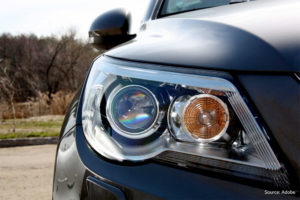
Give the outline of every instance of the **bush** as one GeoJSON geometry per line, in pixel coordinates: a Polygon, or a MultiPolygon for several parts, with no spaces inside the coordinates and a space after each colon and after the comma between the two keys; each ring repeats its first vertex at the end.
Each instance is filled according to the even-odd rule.
{"type": "MultiPolygon", "coordinates": [[[[59,91],[53,95],[51,100],[49,100],[48,95],[44,93],[39,93],[37,97],[35,98],[31,98],[29,101],[21,103],[16,103],[15,106],[16,114],[16,118],[26,118],[34,116],[49,115],[64,115],[66,112],[74,96],[74,93],[72,92],[59,91]]],[[[2,111],[2,119],[9,119],[13,118],[10,107],[6,104],[2,104],[0,107],[0,111],[2,111]]]]}

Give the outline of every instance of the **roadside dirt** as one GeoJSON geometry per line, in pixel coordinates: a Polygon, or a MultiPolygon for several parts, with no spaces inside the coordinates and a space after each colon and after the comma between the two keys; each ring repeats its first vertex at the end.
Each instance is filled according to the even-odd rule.
{"type": "Polygon", "coordinates": [[[50,200],[52,197],[52,181],[55,157],[56,145],[40,145],[36,146],[31,146],[8,148],[0,148],[0,199],[11,200],[16,200],[20,199],[25,200],[50,200]]]}

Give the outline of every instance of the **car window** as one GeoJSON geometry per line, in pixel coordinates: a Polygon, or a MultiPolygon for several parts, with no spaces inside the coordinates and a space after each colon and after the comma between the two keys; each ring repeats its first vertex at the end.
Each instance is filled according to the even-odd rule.
{"type": "Polygon", "coordinates": [[[247,1],[248,0],[165,0],[161,11],[159,16],[163,16],[177,13],[194,10],[207,8],[225,5],[233,3],[239,3],[247,1]]]}

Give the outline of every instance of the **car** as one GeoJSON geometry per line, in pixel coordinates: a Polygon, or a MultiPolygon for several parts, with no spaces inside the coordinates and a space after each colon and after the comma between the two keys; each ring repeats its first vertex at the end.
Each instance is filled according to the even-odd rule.
{"type": "Polygon", "coordinates": [[[281,198],[288,199],[299,198],[300,163],[299,127],[300,89],[300,0],[263,0],[240,2],[232,2],[225,0],[151,0],[137,32],[131,30],[134,21],[125,9],[115,9],[102,14],[92,23],[89,34],[95,47],[107,50],[96,58],[91,65],[86,80],[75,96],[65,117],[57,149],[53,183],[53,199],[265,199],[281,198]]]}

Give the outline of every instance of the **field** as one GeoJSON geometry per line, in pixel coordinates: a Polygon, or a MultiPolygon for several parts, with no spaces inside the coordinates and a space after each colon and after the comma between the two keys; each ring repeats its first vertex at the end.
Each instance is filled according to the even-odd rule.
{"type": "Polygon", "coordinates": [[[63,122],[64,116],[62,115],[47,115],[45,116],[32,117],[25,119],[17,119],[16,124],[16,132],[13,132],[13,120],[11,119],[5,119],[0,122],[0,139],[15,138],[35,137],[39,137],[58,136],[63,122]]]}

